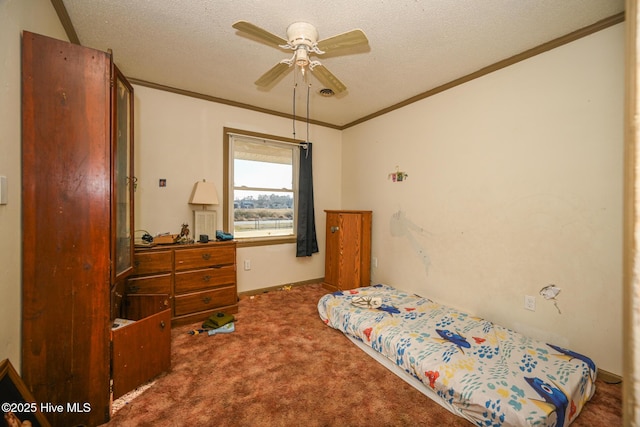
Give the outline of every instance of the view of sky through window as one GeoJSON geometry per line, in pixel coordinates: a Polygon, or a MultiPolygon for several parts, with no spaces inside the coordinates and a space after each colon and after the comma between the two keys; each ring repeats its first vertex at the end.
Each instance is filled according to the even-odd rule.
{"type": "MultiPolygon", "coordinates": [[[[292,165],[243,160],[236,159],[234,162],[234,174],[236,181],[234,184],[237,188],[243,186],[265,189],[270,188],[277,189],[281,189],[285,188],[289,190],[293,188],[292,179],[292,165]]],[[[263,192],[241,191],[242,197],[252,195],[255,197],[263,192]]],[[[238,190],[236,190],[236,199],[238,199],[238,190]]]]}

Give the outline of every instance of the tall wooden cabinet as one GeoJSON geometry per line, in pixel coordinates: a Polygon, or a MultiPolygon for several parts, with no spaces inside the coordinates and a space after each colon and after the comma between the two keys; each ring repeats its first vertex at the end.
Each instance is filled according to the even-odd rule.
{"type": "Polygon", "coordinates": [[[131,272],[133,257],[133,207],[132,116],[133,90],[116,68],[110,54],[24,31],[22,44],[23,162],[23,272],[22,375],[24,381],[38,402],[63,405],[64,411],[44,414],[53,425],[98,425],[108,421],[110,413],[112,289],[131,272]]]}
{"type": "Polygon", "coordinates": [[[331,290],[343,290],[370,285],[371,259],[371,233],[372,211],[350,210],[325,210],[327,218],[326,223],[326,246],[324,287],[331,290]]]}

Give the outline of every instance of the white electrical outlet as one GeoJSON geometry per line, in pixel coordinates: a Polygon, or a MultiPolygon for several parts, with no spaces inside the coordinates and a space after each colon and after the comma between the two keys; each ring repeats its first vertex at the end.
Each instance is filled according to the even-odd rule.
{"type": "Polygon", "coordinates": [[[525,295],[524,300],[524,308],[528,310],[535,311],[536,309],[536,300],[534,296],[525,295]]]}
{"type": "Polygon", "coordinates": [[[251,270],[251,261],[247,259],[248,260],[244,260],[244,270],[247,271],[251,270]]]}
{"type": "Polygon", "coordinates": [[[372,264],[374,268],[377,268],[378,266],[378,261],[377,257],[373,257],[372,260],[372,264]]]}

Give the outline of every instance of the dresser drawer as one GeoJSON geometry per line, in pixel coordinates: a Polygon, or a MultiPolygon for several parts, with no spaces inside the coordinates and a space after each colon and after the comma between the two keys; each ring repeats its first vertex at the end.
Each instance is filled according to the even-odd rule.
{"type": "Polygon", "coordinates": [[[135,253],[134,257],[133,272],[134,275],[140,275],[165,272],[171,272],[173,264],[172,251],[150,251],[148,252],[143,252],[135,253]]]}
{"type": "Polygon", "coordinates": [[[236,281],[235,265],[222,266],[224,267],[203,269],[185,272],[177,272],[175,275],[175,294],[189,292],[216,287],[223,285],[233,285],[236,281]]]}
{"type": "Polygon", "coordinates": [[[174,305],[175,311],[175,316],[177,316],[233,305],[237,303],[236,286],[229,286],[212,290],[176,296],[174,305]]]}
{"type": "Polygon", "coordinates": [[[132,294],[171,294],[171,273],[168,273],[159,275],[138,277],[128,279],[126,290],[127,293],[132,294]]]}
{"type": "Polygon", "coordinates": [[[175,271],[225,265],[235,264],[235,246],[206,247],[180,250],[175,251],[175,271]]]}

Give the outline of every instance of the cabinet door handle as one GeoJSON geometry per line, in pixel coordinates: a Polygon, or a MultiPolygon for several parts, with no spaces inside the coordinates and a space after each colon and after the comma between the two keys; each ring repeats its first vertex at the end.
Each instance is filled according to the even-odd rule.
{"type": "Polygon", "coordinates": [[[210,303],[211,299],[211,297],[207,296],[208,297],[203,297],[202,299],[203,303],[207,304],[210,303]]]}
{"type": "Polygon", "coordinates": [[[339,227],[337,226],[332,226],[330,230],[331,230],[332,233],[334,233],[338,231],[339,229],[339,227]]]}
{"type": "Polygon", "coordinates": [[[161,321],[160,324],[161,329],[164,329],[165,327],[166,326],[164,321],[161,321]]]}
{"type": "Polygon", "coordinates": [[[212,277],[208,275],[206,275],[202,277],[202,279],[204,282],[208,282],[210,281],[212,277]]]}
{"type": "Polygon", "coordinates": [[[203,253],[202,256],[203,260],[209,260],[211,258],[211,254],[209,253],[203,253]]]}

